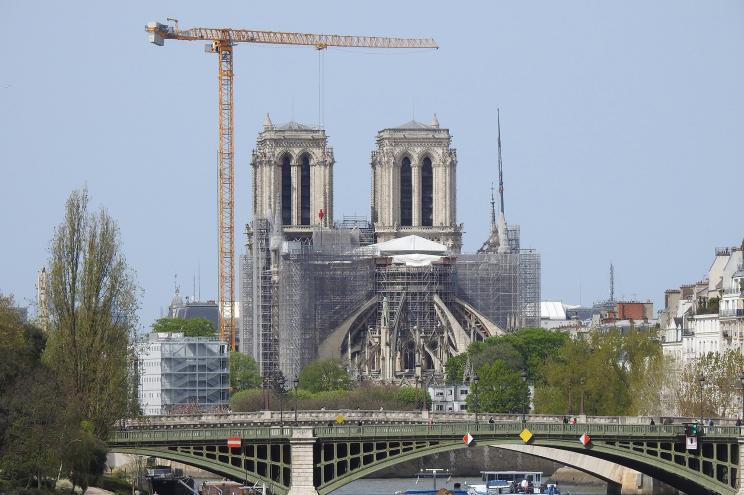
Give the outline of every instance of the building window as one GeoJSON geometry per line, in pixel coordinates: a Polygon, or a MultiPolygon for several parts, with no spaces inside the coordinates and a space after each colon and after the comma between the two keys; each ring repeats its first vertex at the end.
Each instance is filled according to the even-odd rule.
{"type": "Polygon", "coordinates": [[[430,158],[426,157],[423,161],[421,169],[421,226],[433,226],[433,177],[432,162],[430,158]]]}
{"type": "Polygon", "coordinates": [[[282,221],[282,225],[291,225],[292,221],[292,195],[291,172],[291,161],[289,155],[285,155],[282,159],[281,174],[281,197],[282,203],[281,207],[282,221]]]}
{"type": "Polygon", "coordinates": [[[401,226],[412,226],[412,179],[411,160],[406,156],[401,163],[400,176],[400,204],[401,226]]]}
{"type": "Polygon", "coordinates": [[[308,155],[303,155],[301,162],[301,176],[300,180],[301,194],[300,204],[301,208],[301,225],[310,225],[310,218],[311,214],[310,209],[310,159],[308,155]]]}

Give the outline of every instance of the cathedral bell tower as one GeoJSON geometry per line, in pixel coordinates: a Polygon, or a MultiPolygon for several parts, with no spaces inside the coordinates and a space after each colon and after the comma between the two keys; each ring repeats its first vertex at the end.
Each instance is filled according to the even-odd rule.
{"type": "Polygon", "coordinates": [[[253,219],[280,220],[284,234],[288,239],[309,237],[315,227],[333,226],[333,151],[328,145],[325,130],[293,122],[274,126],[267,113],[262,131],[259,135],[251,163],[253,170],[253,219]]]}
{"type": "Polygon", "coordinates": [[[372,154],[371,216],[377,243],[409,235],[417,235],[445,245],[454,253],[460,253],[462,244],[462,226],[456,223],[456,151],[451,146],[451,137],[448,129],[440,128],[436,115],[428,126],[414,120],[400,126],[379,131],[377,137],[377,148],[372,154]]]}

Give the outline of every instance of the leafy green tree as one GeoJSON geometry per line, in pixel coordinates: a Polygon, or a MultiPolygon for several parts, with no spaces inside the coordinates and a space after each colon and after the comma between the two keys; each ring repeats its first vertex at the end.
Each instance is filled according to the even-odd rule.
{"type": "Polygon", "coordinates": [[[313,392],[331,391],[338,390],[348,390],[352,388],[352,383],[348,373],[341,361],[334,359],[322,359],[311,362],[303,369],[299,375],[299,388],[313,392]]]}
{"type": "Polygon", "coordinates": [[[623,333],[616,329],[605,331],[595,331],[580,339],[568,339],[559,350],[551,355],[537,371],[541,379],[536,385],[535,396],[535,407],[538,412],[557,414],[576,414],[582,411],[586,414],[605,415],[623,415],[636,414],[642,411],[658,410],[661,401],[660,394],[662,389],[652,384],[660,384],[660,374],[663,369],[663,360],[655,332],[634,330],[623,333]]]}
{"type": "Polygon", "coordinates": [[[537,382],[542,381],[543,377],[539,375],[539,370],[542,364],[553,355],[566,343],[569,338],[567,334],[562,332],[530,327],[522,329],[516,332],[508,334],[502,337],[503,340],[511,344],[521,356],[525,366],[530,381],[537,382]]]}
{"type": "Polygon", "coordinates": [[[6,404],[9,424],[5,434],[0,440],[0,471],[15,479],[35,479],[38,487],[43,479],[56,476],[60,462],[67,453],[65,448],[72,434],[67,419],[68,404],[64,395],[59,393],[59,386],[53,373],[38,363],[27,375],[18,378],[11,390],[6,404]]]}
{"type": "Polygon", "coordinates": [[[136,410],[137,398],[132,393],[130,369],[134,360],[133,336],[137,322],[136,314],[138,290],[131,272],[121,251],[121,243],[117,223],[102,209],[95,213],[89,213],[87,189],[72,192],[66,203],[64,220],[56,229],[50,246],[49,275],[50,310],[49,337],[43,359],[56,374],[66,394],[70,394],[78,408],[81,417],[91,422],[94,435],[104,439],[115,421],[136,410]]]}
{"type": "Polygon", "coordinates": [[[506,361],[500,359],[484,364],[478,369],[479,381],[472,386],[466,400],[468,411],[490,412],[497,413],[518,413],[526,410],[529,402],[528,395],[528,385],[521,377],[521,372],[509,365],[506,361]]]}
{"type": "Polygon", "coordinates": [[[159,318],[152,326],[152,333],[183,333],[185,337],[210,337],[216,335],[216,330],[211,322],[205,318],[199,317],[186,319],[174,318],[159,318]]]}
{"type": "Polygon", "coordinates": [[[445,377],[447,385],[453,385],[462,383],[466,364],[467,366],[468,353],[466,352],[449,358],[445,366],[445,377]]]}
{"type": "Polygon", "coordinates": [[[258,365],[253,358],[244,354],[237,352],[230,352],[229,357],[230,386],[233,393],[244,390],[260,388],[262,383],[258,365]]]}
{"type": "Polygon", "coordinates": [[[514,346],[502,337],[491,337],[482,342],[474,342],[469,348],[469,352],[474,370],[478,371],[483,365],[492,363],[496,361],[504,361],[508,368],[521,370],[524,366],[524,359],[514,346]]]}

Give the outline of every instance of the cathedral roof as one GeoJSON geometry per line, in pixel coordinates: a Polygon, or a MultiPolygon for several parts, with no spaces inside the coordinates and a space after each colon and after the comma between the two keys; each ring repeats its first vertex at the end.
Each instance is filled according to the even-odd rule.
{"type": "Polygon", "coordinates": [[[318,127],[309,126],[295,121],[291,121],[274,127],[274,129],[281,130],[318,130],[318,127]]]}
{"type": "Polygon", "coordinates": [[[436,129],[438,126],[427,125],[422,123],[415,120],[410,121],[405,123],[394,128],[395,129],[436,129]]]}

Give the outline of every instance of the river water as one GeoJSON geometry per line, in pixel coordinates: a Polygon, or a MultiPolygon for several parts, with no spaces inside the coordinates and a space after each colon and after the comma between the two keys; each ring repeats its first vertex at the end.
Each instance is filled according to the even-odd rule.
{"type": "MultiPolygon", "coordinates": [[[[397,491],[412,489],[428,489],[432,487],[432,479],[421,479],[417,486],[415,478],[400,478],[372,479],[361,479],[348,484],[330,493],[330,495],[392,495],[397,491]]],[[[594,495],[606,493],[606,485],[584,486],[580,487],[563,484],[559,485],[562,494],[579,495],[594,495]]],[[[480,478],[465,477],[461,478],[452,477],[449,483],[445,483],[445,479],[437,479],[437,488],[445,487],[451,489],[456,481],[464,486],[465,483],[476,484],[483,484],[480,478]]]]}

